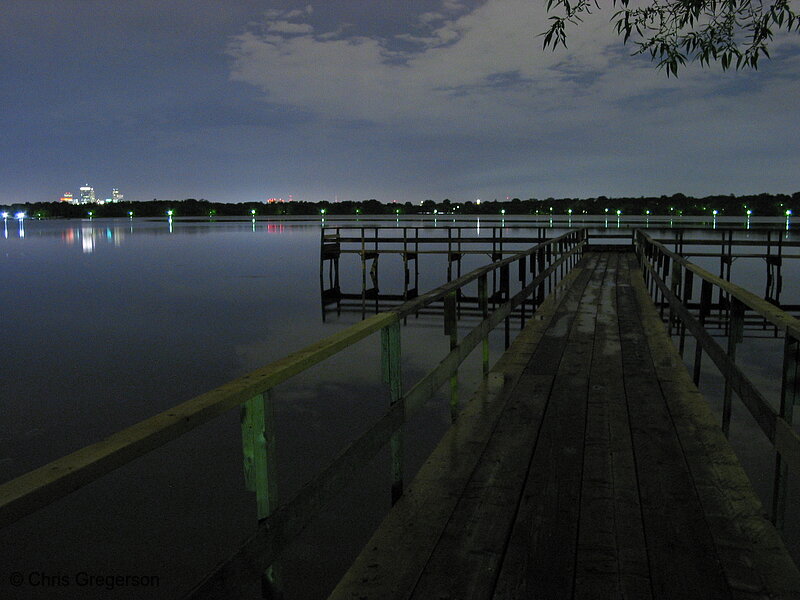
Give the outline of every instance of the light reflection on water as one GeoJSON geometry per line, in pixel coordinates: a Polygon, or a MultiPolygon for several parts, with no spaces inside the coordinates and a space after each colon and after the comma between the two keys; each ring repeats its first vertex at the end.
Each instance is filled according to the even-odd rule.
{"type": "MultiPolygon", "coordinates": [[[[18,232],[4,225],[0,310],[4,333],[1,347],[3,419],[0,423],[0,480],[7,480],[298,349],[359,320],[351,313],[321,323],[318,272],[320,228],[325,218],[298,223],[257,219],[203,221],[163,220],[19,221],[18,232]]],[[[254,526],[254,500],[242,487],[238,415],[231,413],[8,529],[0,545],[0,564],[28,571],[35,568],[57,573],[96,569],[109,573],[161,573],[163,584],[155,593],[128,597],[176,597],[235,547],[254,526]]],[[[287,497],[381,413],[389,400],[381,383],[376,336],[280,387],[277,394],[280,492],[287,497]]],[[[295,548],[285,576],[304,597],[321,596],[379,520],[389,498],[384,456],[367,469],[349,509],[338,505],[295,548]],[[329,559],[318,558],[320,548],[328,549],[329,559]]],[[[410,384],[448,351],[439,317],[419,317],[403,333],[404,376],[410,384]]],[[[420,464],[447,425],[447,408],[444,402],[424,410],[408,445],[411,463],[420,464]]],[[[774,399],[774,369],[779,362],[780,345],[761,340],[741,345],[740,358],[774,399]]],[[[761,436],[740,412],[734,412],[733,440],[752,473],[762,468],[764,459],[752,451],[761,436]]],[[[736,260],[733,279],[759,292],[764,282],[763,261],[736,260]]],[[[442,282],[447,267],[431,258],[421,266],[421,291],[442,282]]],[[[514,218],[475,220],[467,226],[487,237],[498,223],[510,236],[514,218]]],[[[386,288],[402,286],[398,261],[382,266],[386,288]]],[[[784,273],[787,298],[800,296],[790,264],[784,273]]],[[[26,588],[24,597],[59,598],[58,590],[26,588]]],[[[539,221],[555,236],[568,224],[548,216],[539,221]]],[[[610,220],[573,217],[571,224],[601,227],[610,220]]],[[[486,258],[465,257],[464,274],[486,258]]],[[[342,268],[358,273],[357,257],[347,264],[342,268]]],[[[492,341],[495,359],[503,342],[496,336],[492,341]]],[[[703,376],[714,385],[708,359],[703,376]]],[[[436,218],[432,224],[450,226],[455,222],[436,218]]],[[[626,225],[625,217],[616,216],[615,229],[626,225]]],[[[651,230],[669,222],[652,218],[651,230]]]]}

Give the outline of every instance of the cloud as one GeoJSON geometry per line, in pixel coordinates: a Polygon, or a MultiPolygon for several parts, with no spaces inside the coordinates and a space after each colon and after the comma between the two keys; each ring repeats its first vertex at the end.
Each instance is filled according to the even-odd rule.
{"type": "Polygon", "coordinates": [[[311,25],[299,23],[294,23],[284,20],[277,20],[269,23],[267,30],[274,33],[297,34],[311,33],[313,29],[311,25]]]}
{"type": "MultiPolygon", "coordinates": [[[[286,21],[285,13],[268,16],[264,32],[250,29],[232,39],[228,51],[232,59],[231,79],[255,86],[269,103],[303,110],[323,124],[356,122],[394,140],[439,140],[438,146],[455,155],[467,156],[457,144],[504,145],[518,149],[506,164],[490,166],[479,175],[485,177],[502,172],[507,178],[520,178],[538,164],[532,157],[548,153],[548,164],[559,165],[562,178],[574,161],[603,170],[643,163],[643,156],[660,147],[682,165],[688,155],[696,161],[735,145],[760,143],[766,147],[786,136],[779,130],[799,107],[793,89],[800,75],[796,36],[777,39],[772,52],[779,60],[763,64],[757,73],[722,72],[689,64],[677,80],[657,71],[648,56],[631,56],[634,47],[623,46],[609,21],[610,11],[598,11],[570,32],[568,49],[542,50],[540,33],[548,26],[544,3],[521,0],[490,0],[470,9],[462,2],[448,1],[409,17],[406,31],[381,36],[339,23],[319,23],[310,14],[296,15],[298,31],[280,34],[275,24],[286,21]]],[[[465,161],[474,161],[474,150],[465,161]]]]}
{"type": "MultiPolygon", "coordinates": [[[[525,0],[491,0],[472,12],[448,18],[439,12],[434,26],[422,31],[411,31],[388,39],[352,34],[333,37],[312,34],[310,24],[305,35],[274,36],[288,24],[277,14],[266,25],[267,35],[250,30],[236,37],[228,48],[233,60],[232,79],[249,83],[263,91],[270,102],[300,107],[327,118],[363,120],[396,124],[421,123],[429,126],[442,119],[457,126],[473,129],[486,121],[485,116],[502,110],[513,124],[528,120],[532,108],[554,103],[546,95],[559,83],[562,95],[572,93],[583,84],[552,68],[569,60],[579,63],[573,69],[598,72],[608,66],[608,59],[595,51],[578,61],[573,54],[541,52],[536,35],[546,21],[543,7],[525,0]],[[524,89],[496,84],[498,78],[511,73],[517,79],[529,83],[524,89]],[[411,50],[397,49],[397,40],[415,43],[420,47],[411,50]]],[[[463,8],[460,3],[449,2],[441,8],[450,11],[463,8]]],[[[431,13],[421,13],[421,24],[435,22],[431,13]]],[[[296,23],[288,33],[301,33],[301,24],[296,23]]],[[[596,42],[595,32],[587,25],[588,37],[596,42]]]]}

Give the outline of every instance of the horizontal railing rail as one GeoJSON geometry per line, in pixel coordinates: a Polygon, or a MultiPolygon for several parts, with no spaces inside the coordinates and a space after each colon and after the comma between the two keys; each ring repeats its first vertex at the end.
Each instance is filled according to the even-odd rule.
{"type": "Polygon", "coordinates": [[[222,585],[228,590],[241,575],[265,574],[268,580],[277,577],[269,568],[282,548],[301,531],[344,484],[345,479],[390,442],[392,459],[392,498],[400,497],[403,487],[403,422],[449,380],[451,415],[455,420],[458,409],[458,368],[465,358],[482,342],[482,363],[484,375],[489,371],[489,332],[505,321],[507,342],[510,316],[517,308],[524,323],[527,297],[534,295],[534,307],[544,299],[546,282],[551,286],[577,262],[586,243],[585,230],[574,230],[509,257],[490,263],[386,312],[379,313],[292,354],[37,469],[0,485],[0,527],[13,523],[234,408],[241,407],[245,479],[249,490],[255,491],[259,525],[234,558],[227,561],[193,592],[198,597],[212,593],[222,585]],[[274,457],[275,442],[272,388],[379,331],[381,335],[382,374],[391,396],[390,409],[366,433],[342,451],[333,462],[286,503],[278,506],[274,457]],[[402,320],[435,302],[444,301],[444,330],[450,338],[450,352],[408,392],[403,394],[400,361],[400,327],[402,320]],[[458,327],[460,290],[477,280],[482,320],[459,340],[458,327]],[[489,294],[487,278],[494,270],[500,273],[502,304],[489,294]],[[511,296],[509,283],[511,264],[518,264],[520,291],[511,296]]]}
{"type": "Polygon", "coordinates": [[[670,310],[667,319],[671,332],[676,331],[680,353],[684,354],[686,331],[695,338],[693,377],[695,384],[699,385],[703,350],[709,356],[725,380],[721,428],[729,436],[733,392],[737,395],[774,448],[775,458],[771,519],[779,528],[783,527],[786,501],[788,468],[800,469],[800,437],[792,428],[793,408],[800,399],[800,381],[798,377],[800,321],[784,311],[747,290],[712,274],[670,250],[641,230],[636,231],[636,250],[651,296],[670,310]],[[749,311],[772,325],[784,338],[779,409],[775,409],[736,364],[736,348],[741,339],[745,315],[749,311]],[[723,349],[706,329],[706,321],[710,315],[714,290],[720,296],[717,304],[727,317],[727,349],[723,349]],[[695,280],[700,281],[699,310],[694,315],[687,306],[696,289],[695,280]]]}

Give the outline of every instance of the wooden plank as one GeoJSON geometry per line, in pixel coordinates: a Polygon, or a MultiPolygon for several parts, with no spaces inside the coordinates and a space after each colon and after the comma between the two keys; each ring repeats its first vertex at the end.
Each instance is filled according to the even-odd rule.
{"type": "Polygon", "coordinates": [[[616,300],[616,287],[620,255],[615,255],[601,292],[590,375],[579,531],[575,572],[575,599],[626,598],[646,599],[651,597],[649,571],[638,493],[638,482],[622,378],[622,359],[616,300]]]}
{"type": "Polygon", "coordinates": [[[691,380],[679,355],[664,332],[663,325],[654,310],[641,281],[638,269],[634,269],[632,276],[633,286],[641,312],[643,325],[658,377],[705,515],[710,527],[724,574],[733,596],[739,598],[796,597],[800,588],[800,575],[778,534],[764,516],[764,511],[747,477],[706,402],[691,380]]]}
{"type": "MultiPolygon", "coordinates": [[[[628,276],[621,278],[617,293],[623,361],[623,373],[637,467],[642,515],[654,598],[692,598],[705,599],[730,597],[726,581],[723,576],[710,528],[702,509],[672,421],[658,382],[640,316],[640,308],[628,276]]],[[[623,263],[623,276],[627,269],[623,263]]]]}
{"type": "Polygon", "coordinates": [[[497,420],[509,401],[509,390],[514,389],[524,367],[516,358],[521,354],[531,355],[552,323],[561,305],[585,279],[581,269],[577,268],[565,279],[565,286],[549,296],[511,346],[492,369],[490,376],[499,376],[507,381],[503,395],[486,401],[484,388],[469,402],[416,476],[406,492],[383,521],[352,566],[331,594],[330,599],[342,600],[356,598],[407,598],[418,578],[485,448],[497,420]]]}
{"type": "Polygon", "coordinates": [[[530,376],[544,377],[547,371],[555,375],[526,476],[526,480],[494,593],[494,598],[572,597],[579,514],[588,385],[598,301],[608,257],[603,254],[582,297],[576,302],[574,323],[561,326],[563,356],[559,362],[556,357],[543,356],[541,360],[530,363],[530,376]]]}

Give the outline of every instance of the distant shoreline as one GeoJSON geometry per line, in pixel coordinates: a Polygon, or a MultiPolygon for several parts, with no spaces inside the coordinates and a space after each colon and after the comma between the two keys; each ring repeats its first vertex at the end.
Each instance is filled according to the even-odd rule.
{"type": "Polygon", "coordinates": [[[192,199],[94,204],[74,204],[62,202],[34,203],[17,203],[10,205],[0,205],[0,211],[7,213],[9,218],[21,212],[32,218],[77,218],[166,217],[169,211],[176,217],[262,217],[271,216],[294,217],[360,217],[433,215],[472,216],[511,216],[516,215],[566,217],[592,216],[607,217],[626,216],[675,217],[684,216],[707,217],[745,217],[749,214],[753,217],[783,217],[789,214],[800,215],[800,191],[792,194],[724,195],[695,198],[677,194],[668,197],[578,198],[515,199],[506,201],[460,202],[426,200],[420,203],[383,203],[376,200],[329,202],[263,202],[223,203],[192,199]]]}

